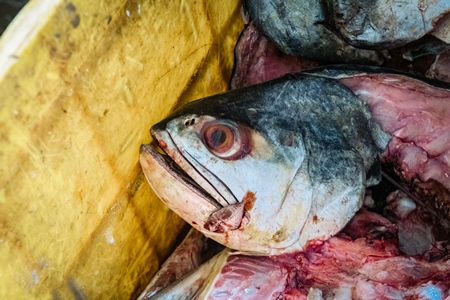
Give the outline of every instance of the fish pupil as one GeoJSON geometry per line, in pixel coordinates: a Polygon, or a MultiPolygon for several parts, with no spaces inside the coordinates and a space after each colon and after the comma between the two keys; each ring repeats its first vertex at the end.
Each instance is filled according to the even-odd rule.
{"type": "Polygon", "coordinates": [[[226,134],[223,130],[217,129],[215,129],[211,134],[211,144],[216,147],[224,144],[226,140],[226,134]]]}
{"type": "Polygon", "coordinates": [[[207,122],[203,127],[200,133],[203,143],[211,153],[218,157],[228,159],[233,159],[237,153],[238,154],[241,149],[239,147],[241,140],[239,132],[237,128],[232,125],[225,124],[217,122],[207,122]]]}

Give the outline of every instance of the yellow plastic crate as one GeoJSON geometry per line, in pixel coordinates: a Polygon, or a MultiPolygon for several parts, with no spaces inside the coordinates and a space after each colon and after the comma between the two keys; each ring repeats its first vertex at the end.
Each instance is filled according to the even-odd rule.
{"type": "Polygon", "coordinates": [[[243,25],[240,18],[238,1],[179,0],[155,1],[86,1],[32,0],[11,24],[0,40],[0,299],[72,299],[74,292],[92,299],[126,299],[136,297],[173,248],[175,240],[184,223],[158,200],[144,179],[138,161],[140,144],[150,140],[149,127],[168,114],[179,103],[226,90],[233,65],[233,48],[243,25]]]}

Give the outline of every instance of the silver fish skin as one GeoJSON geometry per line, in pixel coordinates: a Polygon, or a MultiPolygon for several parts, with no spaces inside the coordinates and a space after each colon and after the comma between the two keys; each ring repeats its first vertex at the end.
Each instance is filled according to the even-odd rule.
{"type": "Polygon", "coordinates": [[[167,118],[152,127],[151,132],[155,140],[168,156],[162,155],[151,145],[142,145],[140,160],[145,176],[155,191],[166,204],[195,228],[216,241],[230,248],[257,255],[273,255],[302,250],[312,239],[327,239],[343,228],[361,206],[365,188],[379,182],[381,154],[390,138],[372,119],[366,104],[344,85],[333,79],[304,74],[297,74],[257,85],[231,91],[192,102],[180,108],[167,118]]]}

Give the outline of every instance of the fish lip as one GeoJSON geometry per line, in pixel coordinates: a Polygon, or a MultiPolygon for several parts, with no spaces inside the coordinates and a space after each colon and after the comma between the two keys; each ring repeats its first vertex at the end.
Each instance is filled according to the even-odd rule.
{"type": "Polygon", "coordinates": [[[210,202],[210,203],[218,208],[224,207],[218,202],[206,191],[199,185],[180,167],[176,163],[164,150],[161,146],[155,137],[151,144],[142,144],[140,147],[140,153],[144,152],[150,155],[168,172],[174,177],[182,184],[195,193],[201,195],[203,199],[210,202]],[[157,148],[161,149],[164,154],[158,151],[157,148]]]}

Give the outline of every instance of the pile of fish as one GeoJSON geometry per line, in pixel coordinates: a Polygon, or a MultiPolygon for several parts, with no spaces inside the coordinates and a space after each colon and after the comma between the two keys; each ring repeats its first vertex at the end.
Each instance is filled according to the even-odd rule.
{"type": "MultiPolygon", "coordinates": [[[[403,51],[403,57],[409,58],[423,55],[408,56],[419,44],[427,55],[434,55],[434,65],[449,47],[443,40],[437,43],[435,38],[410,45],[430,32],[439,38],[445,37],[445,18],[450,2],[436,1],[426,7],[390,1],[375,1],[360,6],[360,1],[329,0],[321,1],[243,1],[248,22],[236,46],[236,64],[230,91],[191,102],[151,128],[154,143],[141,146],[141,164],[147,180],[163,202],[195,228],[164,265],[139,299],[447,299],[450,292],[450,84],[377,66],[392,63],[388,51],[403,51]],[[211,247],[205,236],[226,247],[215,246],[219,253],[207,261],[202,255],[207,245],[211,247]],[[373,66],[357,66],[353,63],[365,63],[373,66]]],[[[406,60],[405,67],[410,73],[435,76],[429,67],[418,68],[406,60]]],[[[447,76],[442,67],[438,76],[447,76]]]]}

